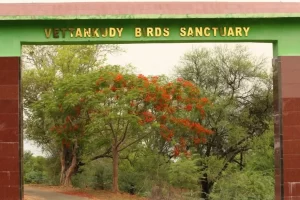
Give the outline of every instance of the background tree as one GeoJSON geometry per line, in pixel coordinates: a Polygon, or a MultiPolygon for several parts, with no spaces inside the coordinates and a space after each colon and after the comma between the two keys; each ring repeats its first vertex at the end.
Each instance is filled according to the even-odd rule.
{"type": "Polygon", "coordinates": [[[263,135],[254,139],[251,145],[251,149],[244,155],[245,161],[245,166],[242,170],[232,167],[232,172],[224,174],[217,182],[213,189],[209,199],[216,200],[245,199],[262,199],[271,200],[275,198],[274,183],[275,182],[274,175],[274,145],[273,147],[274,133],[272,129],[263,135]]]}
{"type": "Polygon", "coordinates": [[[194,83],[201,88],[202,93],[210,99],[214,106],[207,110],[207,114],[203,124],[210,129],[214,131],[213,135],[209,136],[207,143],[203,146],[199,147],[196,152],[199,154],[198,165],[203,174],[200,179],[202,193],[202,197],[207,199],[216,181],[220,179],[231,164],[236,164],[240,169],[244,168],[245,162],[244,157],[245,153],[251,149],[251,141],[255,138],[262,135],[271,128],[269,125],[272,118],[272,80],[265,67],[265,59],[252,56],[245,46],[238,45],[233,48],[229,48],[226,46],[219,46],[213,49],[200,48],[188,52],[182,57],[181,62],[176,68],[176,76],[181,77],[194,83]]]}
{"type": "Polygon", "coordinates": [[[48,176],[46,167],[47,163],[47,159],[43,157],[39,156],[33,156],[33,155],[30,151],[26,151],[25,150],[23,159],[24,161],[24,181],[25,183],[34,184],[39,184],[46,183],[48,180],[48,176]]]}

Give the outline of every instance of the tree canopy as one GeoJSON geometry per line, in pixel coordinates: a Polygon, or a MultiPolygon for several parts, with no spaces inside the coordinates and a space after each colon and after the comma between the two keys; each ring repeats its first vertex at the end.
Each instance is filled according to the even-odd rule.
{"type": "Polygon", "coordinates": [[[214,106],[208,109],[205,121],[204,120],[203,125],[211,130],[215,133],[209,137],[207,143],[197,150],[199,157],[199,164],[200,170],[204,172],[201,178],[202,192],[202,197],[207,198],[212,189],[215,182],[221,178],[231,163],[235,163],[241,170],[245,165],[244,154],[251,149],[250,145],[254,138],[258,137],[266,133],[270,128],[272,117],[272,80],[270,75],[265,68],[265,59],[253,56],[245,46],[238,45],[233,48],[226,46],[218,46],[213,49],[200,48],[189,51],[181,58],[181,62],[175,69],[176,75],[192,82],[202,89],[202,93],[210,99],[214,106]]]}

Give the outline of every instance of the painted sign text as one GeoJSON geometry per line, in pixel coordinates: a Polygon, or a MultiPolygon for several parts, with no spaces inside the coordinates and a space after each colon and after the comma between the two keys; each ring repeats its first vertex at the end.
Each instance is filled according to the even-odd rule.
{"type": "MultiPolygon", "coordinates": [[[[172,33],[170,28],[166,27],[136,27],[132,30],[135,38],[152,37],[158,38],[159,37],[168,37],[171,35],[178,35],[181,37],[243,37],[248,37],[250,29],[250,27],[200,27],[181,27],[178,29],[172,29],[173,33],[172,33]]],[[[45,38],[78,38],[120,38],[123,36],[124,28],[120,27],[108,27],[106,28],[44,28],[45,38]]]]}

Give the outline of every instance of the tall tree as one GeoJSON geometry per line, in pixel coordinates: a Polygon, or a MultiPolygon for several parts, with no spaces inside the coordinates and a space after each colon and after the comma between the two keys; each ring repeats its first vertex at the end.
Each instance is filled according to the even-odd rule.
{"type": "MultiPolygon", "coordinates": [[[[61,144],[56,141],[49,132],[47,125],[49,120],[46,115],[45,112],[46,107],[40,107],[37,113],[35,103],[39,101],[43,93],[53,90],[54,85],[58,82],[70,76],[76,76],[82,74],[88,73],[99,68],[99,66],[104,64],[107,54],[114,53],[120,50],[118,46],[114,45],[91,45],[69,46],[65,46],[24,46],[22,58],[22,83],[22,89],[24,112],[24,126],[25,138],[33,141],[38,145],[42,147],[44,151],[61,158],[62,167],[61,180],[61,184],[68,185],[63,178],[72,162],[72,154],[70,150],[61,148],[61,144]],[[65,157],[62,159],[62,153],[65,157]]],[[[76,168],[78,168],[79,158],[77,158],[76,168]]],[[[78,151],[79,155],[82,151],[78,151]]]]}
{"type": "Polygon", "coordinates": [[[209,98],[214,106],[207,110],[207,114],[203,125],[214,131],[213,135],[209,136],[207,143],[196,150],[200,157],[198,164],[203,174],[200,179],[202,198],[207,199],[212,189],[214,184],[224,173],[230,163],[236,163],[240,168],[244,168],[244,162],[243,155],[251,148],[250,143],[257,136],[264,134],[270,127],[269,125],[272,118],[272,80],[270,75],[266,72],[265,59],[256,57],[251,54],[245,46],[238,45],[233,48],[226,46],[218,46],[213,49],[200,48],[187,52],[182,58],[180,64],[175,68],[177,76],[181,77],[194,83],[201,88],[203,94],[209,98]]]}
{"type": "Polygon", "coordinates": [[[177,156],[182,150],[187,154],[186,145],[186,138],[192,137],[194,143],[199,144],[204,141],[204,135],[212,132],[203,127],[199,122],[191,121],[186,112],[191,111],[204,113],[204,107],[208,102],[206,98],[201,98],[199,90],[191,83],[180,78],[175,82],[167,82],[156,77],[146,77],[142,75],[124,74],[117,72],[108,71],[108,73],[102,73],[96,84],[100,86],[90,102],[91,109],[96,111],[92,114],[93,119],[89,125],[90,128],[95,129],[102,133],[101,137],[108,137],[108,140],[112,141],[111,147],[113,162],[113,188],[114,192],[118,192],[118,168],[119,152],[138,142],[159,130],[159,132],[166,141],[171,141],[175,135],[180,135],[180,141],[174,148],[174,155],[177,156]],[[181,134],[189,132],[185,135],[181,134]],[[104,126],[106,130],[103,131],[104,126]],[[110,132],[108,135],[107,130],[110,132]]]}

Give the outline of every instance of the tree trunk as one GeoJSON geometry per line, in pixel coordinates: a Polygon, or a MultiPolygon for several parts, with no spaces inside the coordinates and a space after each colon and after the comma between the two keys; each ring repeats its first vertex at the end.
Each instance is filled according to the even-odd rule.
{"type": "Polygon", "coordinates": [[[62,186],[67,187],[72,187],[71,177],[72,177],[74,171],[74,167],[70,166],[66,172],[65,175],[65,179],[63,181],[62,186]]]}
{"type": "Polygon", "coordinates": [[[71,164],[68,166],[66,165],[67,151],[66,147],[63,144],[63,147],[61,155],[61,171],[60,184],[63,186],[68,187],[72,187],[72,185],[71,178],[75,171],[77,163],[77,147],[78,149],[77,141],[75,141],[72,149],[71,158],[71,164]]]}
{"type": "Polygon", "coordinates": [[[210,191],[213,185],[213,182],[209,182],[207,176],[206,172],[201,179],[200,181],[201,187],[201,198],[206,199],[204,200],[208,200],[209,198],[210,191]]]}
{"type": "Polygon", "coordinates": [[[118,165],[119,157],[118,148],[115,144],[112,149],[113,159],[113,191],[114,193],[118,193],[119,192],[118,181],[118,165]]]}
{"type": "Polygon", "coordinates": [[[60,183],[62,186],[65,179],[66,167],[66,156],[67,152],[65,147],[63,144],[62,147],[60,154],[61,171],[60,176],[60,183]]]}

